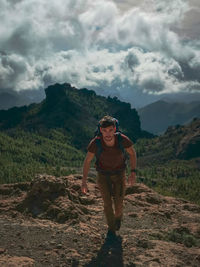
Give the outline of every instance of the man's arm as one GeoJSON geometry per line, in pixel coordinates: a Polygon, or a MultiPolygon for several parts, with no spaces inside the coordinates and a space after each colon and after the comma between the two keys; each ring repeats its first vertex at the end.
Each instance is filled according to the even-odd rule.
{"type": "MultiPolygon", "coordinates": [[[[131,169],[136,169],[136,154],[135,150],[133,146],[132,146],[128,148],[125,148],[128,153],[130,157],[130,165],[131,169]]],[[[129,184],[132,185],[136,182],[136,172],[131,172],[131,174],[128,179],[129,184]]]]}
{"type": "Polygon", "coordinates": [[[133,146],[132,146],[128,148],[125,148],[128,153],[130,157],[130,165],[131,169],[136,169],[136,154],[135,150],[133,146]]]}
{"type": "Polygon", "coordinates": [[[83,165],[83,171],[82,186],[81,188],[83,193],[85,194],[86,193],[88,189],[87,186],[87,182],[86,184],[87,180],[88,174],[90,168],[90,164],[95,155],[95,154],[88,151],[85,158],[83,165]]]}

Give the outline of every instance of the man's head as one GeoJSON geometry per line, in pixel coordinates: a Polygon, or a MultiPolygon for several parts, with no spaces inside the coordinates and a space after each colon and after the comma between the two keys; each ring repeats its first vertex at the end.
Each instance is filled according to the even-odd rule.
{"type": "Polygon", "coordinates": [[[102,134],[105,141],[109,142],[113,140],[114,134],[116,131],[116,123],[115,119],[110,116],[106,115],[108,116],[104,116],[100,121],[100,130],[102,134]]]}

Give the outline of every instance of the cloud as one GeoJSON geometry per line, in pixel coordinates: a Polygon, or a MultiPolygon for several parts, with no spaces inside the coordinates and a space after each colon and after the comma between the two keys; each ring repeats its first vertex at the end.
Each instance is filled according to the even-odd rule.
{"type": "Polygon", "coordinates": [[[0,89],[17,91],[40,89],[57,82],[69,82],[78,87],[88,87],[104,93],[108,90],[107,94],[125,95],[129,101],[132,91],[137,91],[155,95],[178,92],[200,91],[200,55],[199,48],[200,40],[183,39],[173,30],[174,24],[179,25],[190,8],[184,0],[175,0],[168,2],[161,0],[148,1],[148,9],[145,1],[135,1],[133,6],[130,1],[124,1],[123,12],[119,7],[122,1],[90,0],[48,0],[10,1],[1,0],[0,14],[1,18],[0,32],[1,36],[0,43],[0,89]]]}

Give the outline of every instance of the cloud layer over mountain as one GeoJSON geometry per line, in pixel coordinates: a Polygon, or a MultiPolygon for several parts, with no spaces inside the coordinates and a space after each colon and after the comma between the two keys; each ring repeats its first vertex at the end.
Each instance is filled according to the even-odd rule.
{"type": "MultiPolygon", "coordinates": [[[[128,98],[132,90],[154,94],[200,91],[200,38],[184,38],[183,34],[179,35],[175,29],[180,28],[184,17],[193,9],[185,0],[175,0],[168,2],[161,0],[155,0],[144,2],[139,6],[130,4],[130,1],[86,0],[54,0],[50,1],[30,0],[0,0],[0,15],[1,19],[0,30],[0,87],[2,91],[34,89],[40,89],[56,82],[69,82],[78,87],[87,87],[99,90],[110,90],[111,94],[123,94],[128,98]],[[126,4],[126,8],[122,10],[122,4],[126,4]]],[[[133,1],[136,5],[139,1],[133,1]]]]}

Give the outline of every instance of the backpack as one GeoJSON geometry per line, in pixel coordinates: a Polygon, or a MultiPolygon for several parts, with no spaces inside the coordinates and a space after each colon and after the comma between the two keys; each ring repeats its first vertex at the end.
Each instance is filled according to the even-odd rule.
{"type": "MultiPolygon", "coordinates": [[[[99,162],[100,156],[103,151],[102,145],[101,142],[101,136],[102,134],[100,130],[100,123],[99,123],[95,132],[94,138],[95,137],[96,137],[95,141],[97,148],[96,158],[96,162],[95,164],[98,169],[99,167],[99,162]]],[[[121,131],[119,129],[119,121],[115,118],[114,118],[115,120],[116,132],[115,132],[117,136],[119,148],[122,152],[124,156],[124,162],[126,166],[127,156],[125,149],[124,149],[122,141],[123,139],[121,135],[121,131]]]]}

